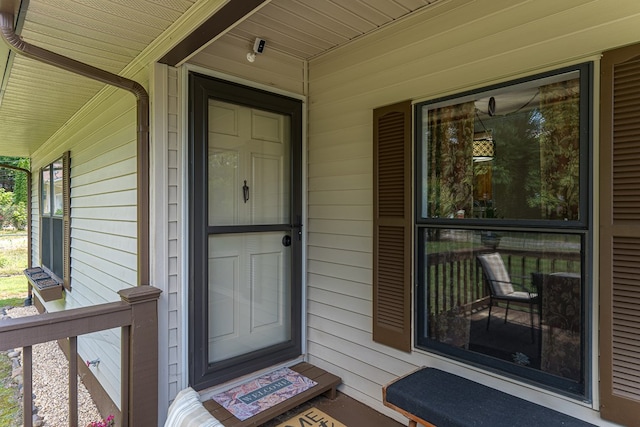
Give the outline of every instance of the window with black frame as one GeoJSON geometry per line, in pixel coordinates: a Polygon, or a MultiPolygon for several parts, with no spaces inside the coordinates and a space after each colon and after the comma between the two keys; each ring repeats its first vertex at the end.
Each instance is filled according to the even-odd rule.
{"type": "Polygon", "coordinates": [[[416,105],[416,144],[418,179],[416,219],[418,254],[417,346],[495,369],[516,377],[584,398],[590,392],[585,388],[587,296],[585,291],[586,259],[590,240],[589,205],[589,128],[591,77],[589,63],[578,66],[416,105]]]}
{"type": "Polygon", "coordinates": [[[65,279],[65,264],[64,259],[66,251],[65,246],[65,218],[65,209],[68,209],[65,186],[66,180],[65,160],[69,156],[63,156],[45,167],[41,171],[41,179],[40,224],[41,228],[40,233],[41,265],[49,270],[61,281],[65,279]]]}

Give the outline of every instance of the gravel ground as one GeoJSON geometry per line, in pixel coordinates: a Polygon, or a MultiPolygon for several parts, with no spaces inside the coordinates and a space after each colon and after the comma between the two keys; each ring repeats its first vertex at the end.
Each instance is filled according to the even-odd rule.
{"type": "MultiPolygon", "coordinates": [[[[42,426],[55,427],[68,426],[68,363],[66,358],[55,341],[33,346],[33,392],[35,396],[34,403],[37,409],[37,413],[43,420],[42,426]]],[[[100,414],[79,376],[78,381],[78,412],[79,426],[85,426],[93,421],[101,420],[100,414]]],[[[17,307],[6,310],[6,314],[13,318],[29,316],[38,314],[34,306],[29,307],[17,307]]]]}

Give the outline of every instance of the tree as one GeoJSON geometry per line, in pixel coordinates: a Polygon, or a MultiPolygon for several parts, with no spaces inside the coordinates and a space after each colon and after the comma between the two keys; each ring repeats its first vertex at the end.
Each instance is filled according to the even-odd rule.
{"type": "Polygon", "coordinates": [[[540,112],[542,116],[540,137],[540,153],[541,185],[539,199],[531,202],[540,204],[546,217],[552,219],[577,220],[579,212],[579,167],[580,151],[579,78],[543,86],[541,92],[540,112]]]}
{"type": "Polygon", "coordinates": [[[27,214],[27,208],[25,202],[20,202],[16,204],[15,203],[11,218],[11,223],[16,229],[21,230],[26,229],[28,217],[27,214]]]}
{"type": "MultiPolygon", "coordinates": [[[[6,168],[2,168],[3,170],[4,181],[1,186],[8,191],[13,191],[14,201],[14,205],[22,202],[26,204],[28,202],[27,197],[27,178],[26,173],[14,169],[6,168]]],[[[30,169],[30,161],[28,158],[24,158],[4,156],[0,156],[0,165],[8,165],[28,170],[30,169]]]]}
{"type": "MultiPolygon", "coordinates": [[[[27,173],[11,168],[3,168],[0,166],[4,173],[0,197],[0,223],[4,226],[12,226],[18,229],[25,229],[27,224],[28,184],[28,178],[27,173]],[[6,188],[13,190],[8,192],[6,188]]],[[[4,156],[0,156],[0,165],[7,165],[28,170],[30,169],[30,160],[27,158],[21,158],[4,156]]]]}
{"type": "Polygon", "coordinates": [[[27,224],[27,214],[26,203],[20,201],[18,204],[14,204],[14,196],[13,192],[7,192],[4,188],[0,188],[0,222],[2,226],[11,226],[17,229],[25,229],[27,224]]]}
{"type": "MultiPolygon", "coordinates": [[[[14,180],[14,186],[13,190],[14,196],[14,204],[18,205],[18,204],[22,203],[26,205],[28,202],[27,198],[28,192],[27,183],[28,181],[26,172],[15,171],[14,180]]],[[[17,163],[18,167],[28,170],[30,169],[30,160],[27,158],[20,158],[17,163]]]]}
{"type": "Polygon", "coordinates": [[[13,212],[13,192],[7,192],[4,188],[0,188],[0,220],[3,226],[8,225],[13,212]]]}

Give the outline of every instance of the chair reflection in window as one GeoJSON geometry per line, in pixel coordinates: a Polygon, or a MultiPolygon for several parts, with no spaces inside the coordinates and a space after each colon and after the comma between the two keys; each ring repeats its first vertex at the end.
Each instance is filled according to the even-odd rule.
{"type": "Polygon", "coordinates": [[[486,282],[490,297],[489,312],[487,319],[487,330],[489,329],[491,318],[491,312],[495,301],[502,301],[506,302],[506,308],[504,321],[506,324],[508,316],[510,303],[515,302],[529,305],[530,320],[531,326],[531,339],[533,343],[535,339],[534,314],[534,306],[537,309],[540,316],[540,303],[538,290],[534,291],[527,289],[521,284],[517,284],[512,281],[499,252],[486,254],[478,255],[477,259],[482,269],[483,275],[486,282]],[[516,291],[516,285],[520,289],[516,291]]]}

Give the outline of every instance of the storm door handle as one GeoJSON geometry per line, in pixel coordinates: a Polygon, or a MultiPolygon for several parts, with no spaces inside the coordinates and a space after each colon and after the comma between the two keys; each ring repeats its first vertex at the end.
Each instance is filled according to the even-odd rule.
{"type": "Polygon", "coordinates": [[[247,182],[248,181],[244,180],[244,184],[242,188],[243,194],[243,198],[245,205],[249,199],[249,187],[247,186],[247,182]]]}

